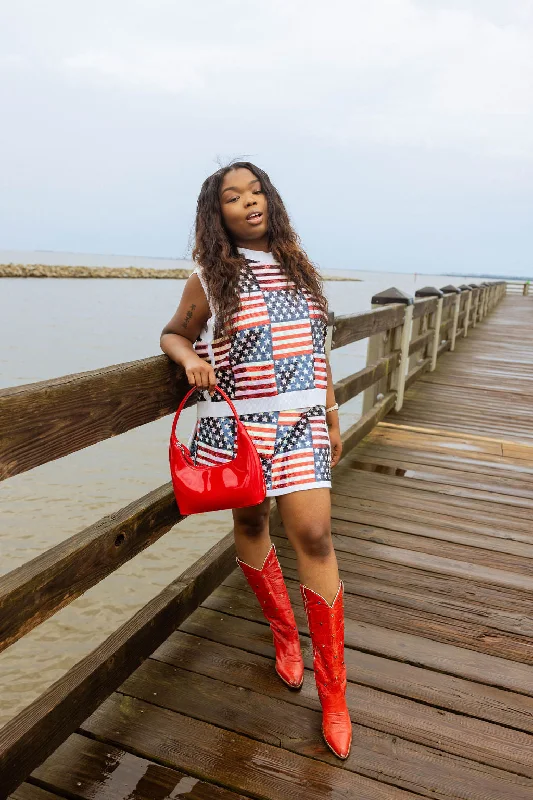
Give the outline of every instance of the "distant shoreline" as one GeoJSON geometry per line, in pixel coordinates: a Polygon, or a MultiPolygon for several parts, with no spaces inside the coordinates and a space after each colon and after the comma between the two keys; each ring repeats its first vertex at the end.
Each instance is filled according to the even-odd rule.
{"type": "MultiPolygon", "coordinates": [[[[176,279],[183,280],[188,278],[193,270],[179,268],[167,269],[162,269],[134,267],[102,267],[47,265],[39,264],[33,265],[11,264],[0,264],[0,278],[67,278],[92,279],[96,278],[107,279],[111,278],[128,279],[176,279]]],[[[323,281],[346,281],[361,282],[359,278],[328,276],[323,276],[323,281]]]]}

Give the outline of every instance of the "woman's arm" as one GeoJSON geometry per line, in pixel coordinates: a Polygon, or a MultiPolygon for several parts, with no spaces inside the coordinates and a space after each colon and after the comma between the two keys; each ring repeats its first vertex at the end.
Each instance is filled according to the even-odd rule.
{"type": "MultiPolygon", "coordinates": [[[[340,459],[342,451],[342,444],[340,430],[339,417],[338,410],[326,412],[326,420],[329,433],[331,449],[331,466],[334,467],[340,459]]],[[[327,382],[326,409],[336,404],[334,392],[331,368],[329,363],[329,359],[326,355],[327,382]]]]}
{"type": "Polygon", "coordinates": [[[183,366],[185,370],[189,384],[200,389],[207,389],[212,396],[215,389],[216,379],[213,367],[195,353],[193,345],[206,323],[210,315],[210,309],[203,289],[197,274],[192,274],[187,281],[178,307],[172,318],[164,328],[161,334],[160,341],[161,349],[175,362],[183,366]]]}

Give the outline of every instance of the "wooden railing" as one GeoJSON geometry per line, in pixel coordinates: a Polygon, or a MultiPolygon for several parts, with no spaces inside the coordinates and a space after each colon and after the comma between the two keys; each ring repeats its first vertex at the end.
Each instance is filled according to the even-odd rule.
{"type": "MultiPolygon", "coordinates": [[[[7,796],[129,676],[233,570],[235,552],[231,532],[144,607],[0,730],[0,798],[7,796]]],[[[188,387],[183,371],[163,355],[156,357],[0,391],[0,479],[8,478],[174,412],[188,387]]],[[[405,390],[427,370],[434,370],[440,354],[455,349],[459,337],[466,336],[506,294],[504,281],[487,285],[420,289],[415,300],[394,289],[376,295],[370,312],[329,318],[327,348],[331,350],[369,338],[367,366],[334,385],[339,406],[364,392],[363,414],[343,435],[344,454],[350,451],[392,408],[401,409],[405,390]]],[[[0,578],[0,650],[5,649],[161,537],[182,519],[169,482],[85,529],[0,578]]]]}
{"type": "Polygon", "coordinates": [[[507,294],[516,295],[520,295],[527,296],[533,293],[530,289],[530,281],[528,280],[525,281],[511,280],[506,281],[507,289],[507,294]]]}

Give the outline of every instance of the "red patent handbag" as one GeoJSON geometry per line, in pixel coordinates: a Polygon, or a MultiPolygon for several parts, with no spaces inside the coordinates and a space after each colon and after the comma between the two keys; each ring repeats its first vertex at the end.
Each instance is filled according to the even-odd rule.
{"type": "Polygon", "coordinates": [[[232,402],[222,389],[214,387],[220,392],[231,408],[237,423],[235,440],[237,448],[236,456],[232,460],[213,466],[195,465],[189,449],[177,439],[175,433],[177,421],[186,401],[197,388],[193,387],[182,400],[176,412],[173,422],[169,447],[169,457],[172,482],[177,503],[181,514],[186,515],[211,511],[250,506],[261,503],[266,498],[266,485],[259,455],[251,438],[240,419],[232,402]]]}

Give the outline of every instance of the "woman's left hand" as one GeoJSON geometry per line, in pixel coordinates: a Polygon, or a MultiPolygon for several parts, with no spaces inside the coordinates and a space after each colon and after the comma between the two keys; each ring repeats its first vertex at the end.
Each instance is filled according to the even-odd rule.
{"type": "Polygon", "coordinates": [[[342,451],[342,446],[341,435],[339,426],[333,426],[328,428],[329,432],[331,451],[331,467],[333,468],[337,464],[340,459],[342,451]]]}

